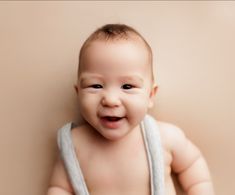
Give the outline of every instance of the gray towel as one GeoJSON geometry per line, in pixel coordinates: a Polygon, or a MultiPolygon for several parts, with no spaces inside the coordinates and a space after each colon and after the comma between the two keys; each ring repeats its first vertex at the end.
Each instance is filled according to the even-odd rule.
{"type": "MultiPolygon", "coordinates": [[[[164,169],[163,154],[160,137],[160,133],[157,125],[155,119],[148,115],[146,115],[144,119],[141,123],[141,128],[143,133],[148,159],[150,169],[151,187],[151,195],[164,195],[164,169]]],[[[71,130],[73,127],[73,123],[71,122],[63,126],[58,132],[58,144],[61,154],[63,160],[75,193],[77,195],[89,195],[89,194],[78,160],[75,152],[73,142],[72,144],[71,130]]]]}

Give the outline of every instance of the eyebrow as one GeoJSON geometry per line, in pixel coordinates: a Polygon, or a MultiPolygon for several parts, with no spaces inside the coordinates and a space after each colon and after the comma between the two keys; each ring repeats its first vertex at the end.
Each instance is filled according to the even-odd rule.
{"type": "Polygon", "coordinates": [[[136,80],[142,83],[144,82],[143,78],[139,77],[141,76],[135,75],[131,75],[129,76],[123,76],[122,75],[121,80],[136,80]]]}
{"type": "Polygon", "coordinates": [[[98,74],[90,73],[84,73],[80,78],[81,81],[86,79],[89,78],[102,79],[102,76],[98,74]]]}
{"type": "MultiPolygon", "coordinates": [[[[82,82],[87,79],[89,78],[102,80],[103,78],[103,76],[98,74],[92,73],[85,73],[81,76],[80,81],[81,82],[82,82]]],[[[144,83],[144,82],[143,78],[138,75],[128,75],[126,76],[121,76],[119,79],[123,81],[123,80],[127,81],[132,80],[140,81],[138,82],[144,83]]]]}

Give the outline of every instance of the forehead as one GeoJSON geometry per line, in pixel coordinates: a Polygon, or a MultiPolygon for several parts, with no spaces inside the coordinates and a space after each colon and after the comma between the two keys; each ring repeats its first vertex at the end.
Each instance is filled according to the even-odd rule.
{"type": "Polygon", "coordinates": [[[118,39],[120,40],[100,40],[92,41],[86,48],[84,52],[83,56],[81,60],[79,69],[82,70],[93,68],[102,68],[105,64],[109,67],[113,66],[118,65],[118,67],[122,67],[122,65],[125,65],[127,69],[131,67],[134,68],[145,68],[150,67],[149,52],[143,41],[133,39],[129,40],[124,40],[118,39]]]}

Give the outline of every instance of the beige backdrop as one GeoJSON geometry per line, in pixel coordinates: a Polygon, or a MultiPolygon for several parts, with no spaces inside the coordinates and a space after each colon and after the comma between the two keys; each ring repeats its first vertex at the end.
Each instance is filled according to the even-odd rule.
{"type": "Polygon", "coordinates": [[[235,193],[234,187],[235,143],[235,108],[234,104],[235,94],[235,67],[235,2],[173,2],[76,2],[54,2],[36,1],[38,2],[0,2],[0,126],[0,150],[1,154],[0,179],[0,195],[41,195],[45,194],[56,152],[56,130],[66,122],[78,120],[77,113],[76,95],[73,89],[73,84],[75,83],[79,49],[83,41],[94,29],[104,24],[117,22],[129,24],[141,32],[153,48],[157,79],[159,86],[159,91],[156,98],[156,106],[151,112],[160,120],[171,122],[182,128],[188,136],[200,147],[206,158],[211,170],[217,194],[226,195],[235,193]]]}

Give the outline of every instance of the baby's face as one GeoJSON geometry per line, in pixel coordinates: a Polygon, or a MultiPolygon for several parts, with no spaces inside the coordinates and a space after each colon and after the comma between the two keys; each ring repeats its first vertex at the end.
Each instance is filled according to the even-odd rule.
{"type": "Polygon", "coordinates": [[[86,50],[84,54],[80,69],[77,88],[80,111],[85,120],[105,138],[111,140],[116,140],[120,139],[126,135],[140,123],[148,109],[152,105],[152,101],[155,91],[152,82],[150,61],[148,56],[148,52],[145,46],[142,42],[134,41],[119,40],[117,41],[93,41],[86,50]]]}

